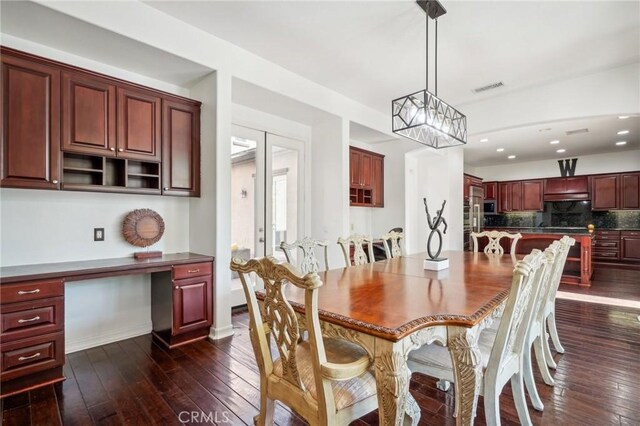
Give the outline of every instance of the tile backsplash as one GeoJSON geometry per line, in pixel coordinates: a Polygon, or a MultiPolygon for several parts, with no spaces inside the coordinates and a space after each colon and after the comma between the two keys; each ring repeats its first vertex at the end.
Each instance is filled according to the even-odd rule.
{"type": "Polygon", "coordinates": [[[591,223],[597,228],[605,228],[640,229],[640,210],[616,211],[591,211],[590,202],[576,201],[563,202],[545,202],[544,212],[517,212],[485,216],[485,227],[572,227],[585,227],[591,223]]]}

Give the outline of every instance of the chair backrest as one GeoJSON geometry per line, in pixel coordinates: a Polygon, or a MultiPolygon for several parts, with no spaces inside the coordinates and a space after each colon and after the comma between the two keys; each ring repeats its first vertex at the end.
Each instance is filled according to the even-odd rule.
{"type": "Polygon", "coordinates": [[[351,243],[354,247],[353,260],[353,265],[360,265],[375,261],[373,251],[373,241],[370,236],[360,235],[352,235],[346,238],[338,238],[338,244],[341,246],[345,260],[345,264],[347,267],[351,266],[349,253],[351,243]],[[364,247],[365,243],[368,247],[367,251],[365,254],[364,247]]]}
{"type": "Polygon", "coordinates": [[[272,257],[253,259],[248,261],[238,258],[231,259],[231,270],[239,273],[249,310],[251,340],[261,374],[266,378],[274,374],[272,354],[270,350],[269,334],[274,342],[281,360],[282,368],[282,379],[291,384],[298,393],[293,398],[302,396],[311,398],[301,378],[302,371],[298,367],[296,355],[301,332],[296,314],[284,295],[287,282],[305,290],[305,309],[306,327],[313,360],[314,375],[319,400],[333,402],[333,395],[325,395],[326,387],[322,386],[322,378],[320,374],[320,365],[326,363],[326,357],[318,315],[317,290],[323,283],[315,272],[300,277],[290,264],[278,264],[276,259],[272,257]],[[262,310],[258,305],[253,286],[249,277],[249,273],[254,273],[264,281],[265,295],[262,310]]]}
{"type": "Polygon", "coordinates": [[[501,255],[504,254],[504,250],[500,244],[500,240],[503,238],[509,238],[512,240],[510,248],[510,253],[515,255],[518,240],[523,237],[520,233],[514,234],[495,230],[493,231],[485,231],[477,233],[474,232],[470,234],[473,240],[474,252],[479,250],[478,238],[484,237],[488,237],[488,242],[484,249],[484,254],[497,254],[501,255]]]}
{"type": "Polygon", "coordinates": [[[496,336],[487,367],[486,375],[491,375],[493,380],[497,380],[506,364],[514,359],[513,354],[520,356],[523,352],[526,341],[528,330],[531,324],[533,312],[540,288],[547,266],[544,253],[539,250],[535,249],[515,265],[510,292],[496,336]]]}
{"type": "Polygon", "coordinates": [[[401,239],[404,239],[404,232],[397,232],[392,230],[385,234],[380,237],[382,239],[387,259],[402,256],[402,250],[399,243],[401,239]]]}
{"type": "Polygon", "coordinates": [[[280,246],[284,253],[288,263],[293,264],[292,259],[293,257],[291,251],[297,249],[301,249],[303,256],[300,262],[300,271],[304,274],[312,272],[318,272],[321,270],[320,263],[315,254],[316,248],[323,248],[324,254],[324,260],[325,270],[329,270],[328,259],[328,242],[324,240],[318,240],[308,237],[301,239],[289,244],[283,241],[280,246]]]}
{"type": "Polygon", "coordinates": [[[549,277],[549,281],[550,281],[547,293],[544,298],[545,307],[550,304],[555,303],[556,294],[561,280],[567,257],[571,247],[575,245],[576,240],[570,237],[565,235],[558,241],[559,247],[559,251],[556,257],[556,259],[549,277]]]}
{"type": "MultiPolygon", "coordinates": [[[[546,269],[540,285],[539,295],[534,306],[532,324],[538,321],[538,322],[542,321],[543,314],[553,283],[553,274],[558,265],[562,248],[561,242],[556,240],[551,243],[545,250],[543,254],[545,257],[546,269]]],[[[540,323],[541,326],[544,323],[540,323]]]]}

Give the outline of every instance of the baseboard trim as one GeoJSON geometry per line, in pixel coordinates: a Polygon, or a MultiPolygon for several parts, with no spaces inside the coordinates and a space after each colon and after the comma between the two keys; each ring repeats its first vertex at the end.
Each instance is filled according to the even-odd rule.
{"type": "Polygon", "coordinates": [[[230,326],[219,328],[217,328],[211,327],[210,332],[208,338],[210,340],[217,340],[233,336],[234,332],[233,325],[228,325],[230,326]]]}
{"type": "Polygon", "coordinates": [[[131,338],[150,333],[152,329],[152,324],[150,321],[133,326],[119,328],[96,336],[67,340],[65,340],[65,354],[67,354],[95,347],[131,338]]]}

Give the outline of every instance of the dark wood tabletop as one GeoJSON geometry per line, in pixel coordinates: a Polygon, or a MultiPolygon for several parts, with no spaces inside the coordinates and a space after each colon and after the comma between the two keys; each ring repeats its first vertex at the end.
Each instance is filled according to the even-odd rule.
{"type": "Polygon", "coordinates": [[[214,257],[187,252],[182,253],[169,253],[156,258],[136,259],[132,256],[128,257],[66,262],[12,266],[0,268],[0,283],[5,284],[29,280],[34,280],[58,278],[62,278],[69,281],[98,278],[106,276],[110,276],[157,272],[171,269],[172,265],[185,264],[197,262],[212,262],[214,257]]]}
{"type": "MultiPolygon", "coordinates": [[[[320,319],[371,334],[392,341],[397,341],[422,328],[437,325],[457,325],[470,327],[478,323],[507,298],[512,278],[514,263],[511,256],[487,255],[480,253],[450,251],[442,254],[449,259],[449,268],[440,272],[423,270],[424,253],[347,268],[335,269],[318,273],[324,284],[318,291],[320,319]]],[[[304,292],[290,284],[287,288],[287,298],[297,310],[304,310],[304,292]]]]}

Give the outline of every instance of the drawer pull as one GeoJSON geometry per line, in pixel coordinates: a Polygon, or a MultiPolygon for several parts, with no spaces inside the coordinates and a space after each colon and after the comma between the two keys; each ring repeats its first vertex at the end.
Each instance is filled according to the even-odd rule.
{"type": "Polygon", "coordinates": [[[38,357],[41,355],[39,352],[29,356],[22,356],[18,358],[19,361],[23,361],[33,359],[38,357]]]}
{"type": "Polygon", "coordinates": [[[35,290],[27,291],[22,290],[18,291],[19,296],[20,295],[35,294],[36,294],[40,292],[40,289],[33,289],[35,290]]]}
{"type": "Polygon", "coordinates": [[[19,318],[18,323],[25,323],[39,320],[40,318],[40,316],[35,316],[35,317],[28,319],[20,319],[19,318]]]}
{"type": "Polygon", "coordinates": [[[192,270],[188,270],[188,273],[196,273],[200,272],[200,269],[196,269],[192,270]]]}

